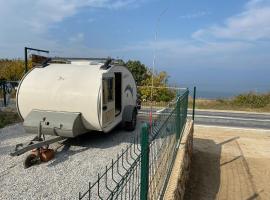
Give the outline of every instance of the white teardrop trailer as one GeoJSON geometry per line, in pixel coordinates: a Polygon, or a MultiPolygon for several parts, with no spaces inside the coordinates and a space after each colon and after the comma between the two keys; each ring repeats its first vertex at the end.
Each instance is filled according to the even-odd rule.
{"type": "Polygon", "coordinates": [[[36,149],[38,153],[33,153],[28,156],[25,161],[25,168],[35,164],[39,160],[48,160],[52,153],[44,154],[44,145],[48,150],[48,145],[66,138],[72,138],[84,134],[91,134],[91,131],[109,132],[120,123],[128,130],[134,130],[136,126],[137,111],[140,107],[137,103],[137,90],[134,78],[130,71],[126,67],[116,64],[118,63],[111,59],[106,60],[76,59],[58,59],[44,63],[40,67],[36,67],[29,71],[22,79],[18,87],[16,97],[18,113],[24,121],[23,125],[27,133],[36,134],[36,136],[29,144],[20,144],[16,145],[15,151],[11,153],[12,156],[19,155],[31,150],[36,149]],[[45,135],[57,136],[46,140],[45,135]]]}

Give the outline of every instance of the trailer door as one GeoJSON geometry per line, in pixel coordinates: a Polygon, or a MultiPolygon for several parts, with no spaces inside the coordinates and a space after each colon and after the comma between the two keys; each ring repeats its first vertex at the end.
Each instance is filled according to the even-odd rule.
{"type": "Polygon", "coordinates": [[[102,87],[102,126],[105,127],[114,121],[115,117],[115,79],[114,74],[103,74],[102,87]]]}

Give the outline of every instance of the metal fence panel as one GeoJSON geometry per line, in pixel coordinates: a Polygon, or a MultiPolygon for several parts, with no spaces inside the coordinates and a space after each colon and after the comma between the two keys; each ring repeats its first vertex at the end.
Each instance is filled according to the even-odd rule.
{"type": "Polygon", "coordinates": [[[132,144],[128,145],[111,163],[102,174],[98,174],[97,180],[93,183],[89,183],[88,191],[79,194],[79,199],[162,199],[165,191],[179,145],[181,140],[187,117],[188,100],[189,92],[190,91],[186,90],[184,92],[178,93],[177,98],[153,118],[152,124],[148,125],[144,124],[142,128],[141,135],[136,136],[132,144]]]}

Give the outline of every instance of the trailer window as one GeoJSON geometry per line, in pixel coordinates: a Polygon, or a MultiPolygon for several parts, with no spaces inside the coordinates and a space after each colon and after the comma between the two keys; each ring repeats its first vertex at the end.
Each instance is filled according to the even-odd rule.
{"type": "Polygon", "coordinates": [[[114,100],[114,78],[107,78],[103,80],[103,103],[106,104],[107,104],[107,102],[115,101],[114,100]]]}
{"type": "Polygon", "coordinates": [[[115,116],[119,115],[121,113],[122,107],[122,74],[120,72],[116,72],[114,73],[115,75],[115,92],[114,90],[115,94],[115,116]]]}
{"type": "Polygon", "coordinates": [[[113,89],[113,78],[109,78],[108,81],[108,101],[113,101],[114,100],[113,89]]]}

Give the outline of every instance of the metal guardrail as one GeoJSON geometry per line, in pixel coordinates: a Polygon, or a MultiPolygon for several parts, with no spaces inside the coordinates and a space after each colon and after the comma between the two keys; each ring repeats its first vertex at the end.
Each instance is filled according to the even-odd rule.
{"type": "Polygon", "coordinates": [[[152,127],[148,124],[144,123],[139,134],[134,138],[132,143],[126,147],[108,167],[107,165],[105,171],[97,176],[97,180],[93,183],[89,183],[88,189],[84,192],[79,194],[79,199],[139,199],[143,200],[150,199],[162,199],[168,182],[175,159],[176,153],[180,143],[186,122],[187,116],[189,90],[186,90],[178,96],[176,101],[171,103],[160,113],[153,120],[152,127]]]}
{"type": "Polygon", "coordinates": [[[15,90],[16,86],[17,87],[19,83],[19,81],[9,81],[2,79],[0,81],[0,107],[4,107],[8,106],[9,102],[12,97],[13,94],[15,96],[16,91],[15,90]]]}

